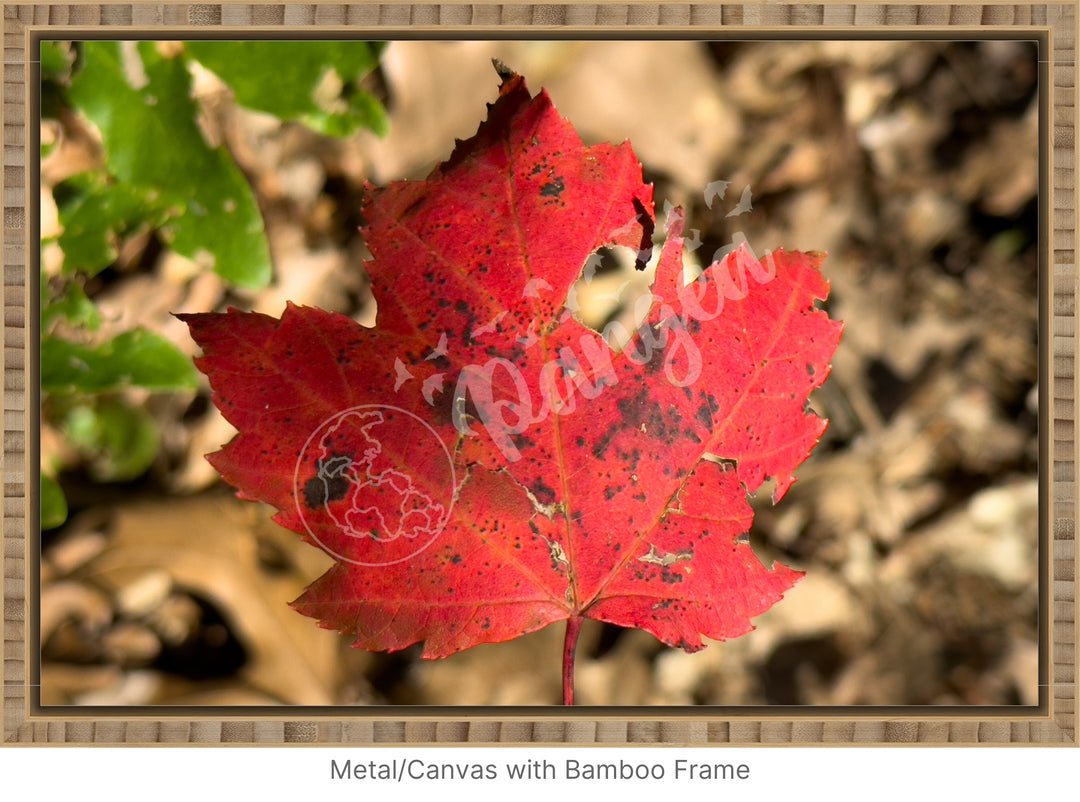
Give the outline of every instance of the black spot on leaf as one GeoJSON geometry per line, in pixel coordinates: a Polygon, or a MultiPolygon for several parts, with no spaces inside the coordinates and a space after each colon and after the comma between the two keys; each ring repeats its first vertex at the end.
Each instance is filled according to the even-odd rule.
{"type": "Polygon", "coordinates": [[[352,462],[351,458],[345,455],[333,454],[329,459],[316,461],[317,475],[308,481],[304,487],[305,502],[309,509],[316,510],[326,505],[330,502],[344,498],[348,491],[349,481],[342,473],[352,462]]]}
{"type": "Polygon", "coordinates": [[[547,197],[559,197],[565,189],[564,181],[561,177],[555,176],[546,184],[541,189],[540,195],[547,197]]]}
{"type": "Polygon", "coordinates": [[[535,482],[532,488],[533,495],[543,504],[550,504],[554,502],[556,498],[556,491],[545,483],[542,478],[538,478],[535,482]]]}

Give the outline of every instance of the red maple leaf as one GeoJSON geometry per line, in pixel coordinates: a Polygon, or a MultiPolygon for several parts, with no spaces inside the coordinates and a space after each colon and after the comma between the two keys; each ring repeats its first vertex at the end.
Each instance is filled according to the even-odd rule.
{"type": "Polygon", "coordinates": [[[275,518],[339,560],[293,604],[297,610],[349,635],[365,650],[399,650],[422,640],[425,658],[443,657],[480,643],[504,641],[566,619],[565,698],[572,700],[572,651],[584,617],[647,630],[665,643],[692,651],[711,639],[738,637],[802,575],[781,565],[763,567],[746,540],[753,517],[746,496],[772,476],[778,501],[827,424],[805,410],[808,394],[825,380],[841,327],[814,306],[829,290],[818,269],[822,255],[776,252],[759,261],[741,247],[685,286],[681,213],[670,215],[648,319],[621,354],[566,310],[566,298],[591,253],[611,244],[635,247],[643,264],[652,243],[652,195],[629,144],[585,146],[543,93],[531,98],[520,76],[505,73],[499,98],[479,130],[425,180],[367,189],[364,234],[374,258],[366,264],[379,307],[376,328],[364,328],[345,316],[289,304],[281,319],[237,312],[183,316],[204,353],[197,364],[210,378],[216,404],[240,434],[209,460],[243,497],[268,502],[280,510],[275,518]]]}

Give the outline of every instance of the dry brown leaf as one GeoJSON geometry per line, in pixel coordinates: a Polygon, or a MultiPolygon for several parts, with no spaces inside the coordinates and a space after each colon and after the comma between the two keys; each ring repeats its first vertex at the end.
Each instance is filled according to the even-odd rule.
{"type": "Polygon", "coordinates": [[[289,555],[284,567],[272,572],[260,565],[258,537],[278,538],[277,526],[259,517],[267,515],[264,509],[219,496],[134,504],[115,511],[109,548],[87,567],[88,576],[117,591],[150,572],[166,571],[174,585],[215,601],[251,654],[242,674],[249,685],[287,704],[333,705],[339,637],[313,626],[287,606],[310,580],[330,566],[324,555],[283,530],[279,545],[289,555]]]}

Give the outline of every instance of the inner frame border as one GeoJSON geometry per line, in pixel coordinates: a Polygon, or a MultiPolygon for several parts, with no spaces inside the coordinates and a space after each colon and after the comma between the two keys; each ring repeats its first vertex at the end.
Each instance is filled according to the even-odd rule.
{"type": "Polygon", "coordinates": [[[1076,504],[1076,212],[1077,4],[1073,2],[1044,4],[756,4],[596,4],[592,5],[367,3],[354,5],[142,4],[4,4],[3,117],[3,232],[4,282],[2,371],[4,376],[3,525],[3,693],[0,699],[4,744],[389,744],[643,744],[732,745],[977,744],[1080,745],[1077,730],[1076,504]],[[38,66],[33,62],[41,39],[277,37],[283,34],[304,38],[819,38],[1021,38],[1038,40],[1040,51],[1040,376],[1040,694],[1036,707],[989,707],[499,708],[370,707],[366,708],[41,708],[37,676],[39,564],[37,520],[37,327],[35,259],[38,224],[38,66]]]}

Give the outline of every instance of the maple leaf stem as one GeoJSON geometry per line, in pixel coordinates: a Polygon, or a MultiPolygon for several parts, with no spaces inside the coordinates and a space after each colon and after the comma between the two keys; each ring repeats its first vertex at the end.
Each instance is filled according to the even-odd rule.
{"type": "Polygon", "coordinates": [[[567,623],[564,643],[563,662],[563,705],[574,705],[574,673],[576,646],[584,619],[580,616],[572,616],[567,619],[567,623]]]}

